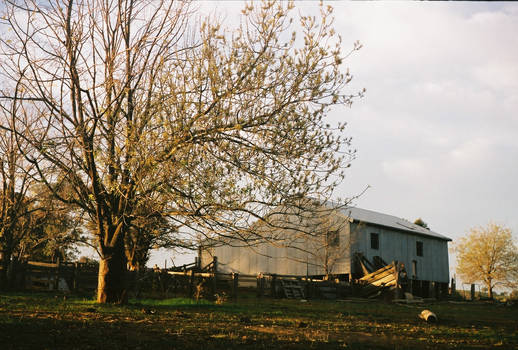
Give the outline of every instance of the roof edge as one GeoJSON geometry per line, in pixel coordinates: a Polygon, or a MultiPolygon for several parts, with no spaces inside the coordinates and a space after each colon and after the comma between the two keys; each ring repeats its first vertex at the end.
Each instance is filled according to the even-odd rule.
{"type": "Polygon", "coordinates": [[[453,241],[451,238],[447,237],[435,232],[434,231],[435,235],[428,234],[411,230],[410,229],[398,228],[391,226],[381,224],[368,221],[359,220],[353,218],[353,222],[358,223],[367,223],[371,225],[389,229],[403,232],[412,234],[418,236],[420,236],[428,238],[433,239],[450,242],[453,241]]]}

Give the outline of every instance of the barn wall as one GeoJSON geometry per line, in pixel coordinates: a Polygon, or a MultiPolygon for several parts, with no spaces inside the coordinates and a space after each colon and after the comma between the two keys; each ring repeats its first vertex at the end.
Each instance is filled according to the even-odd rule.
{"type": "MultiPolygon", "coordinates": [[[[282,230],[278,236],[283,236],[287,238],[294,237],[298,238],[289,241],[290,247],[282,246],[282,244],[275,244],[265,243],[252,247],[241,246],[237,247],[226,245],[212,248],[209,253],[207,249],[202,255],[202,265],[205,265],[211,261],[213,256],[218,256],[219,271],[224,272],[235,272],[246,274],[271,273],[302,276],[309,275],[319,275],[324,274],[324,252],[319,252],[326,239],[322,237],[311,238],[307,235],[303,235],[290,230],[282,230]]],[[[332,273],[337,274],[350,273],[351,268],[349,223],[345,221],[345,217],[337,216],[332,223],[339,231],[339,238],[340,246],[330,250],[332,258],[332,273]]],[[[240,245],[235,241],[233,245],[240,245]]]]}
{"type": "Polygon", "coordinates": [[[379,256],[388,263],[396,260],[404,263],[409,277],[413,277],[413,266],[412,262],[416,261],[417,272],[416,279],[448,283],[449,279],[448,250],[447,241],[417,235],[374,225],[353,223],[351,226],[360,233],[356,243],[353,247],[353,251],[358,252],[362,252],[366,258],[372,261],[374,256],[379,256]],[[379,233],[379,249],[377,250],[371,248],[370,233],[379,233]],[[416,247],[417,240],[423,242],[423,256],[417,256],[416,247]]]}
{"type": "MultiPolygon", "coordinates": [[[[409,277],[413,276],[413,261],[416,261],[417,272],[416,279],[448,283],[449,279],[448,250],[447,241],[421,236],[367,223],[350,223],[343,217],[339,215],[336,222],[340,222],[340,246],[339,250],[340,258],[334,264],[332,274],[351,274],[352,252],[361,252],[372,262],[374,256],[379,256],[388,263],[396,260],[404,263],[409,277]],[[379,233],[379,249],[375,250],[370,247],[370,232],[379,233]],[[416,247],[416,241],[423,241],[423,256],[417,256],[416,247]]],[[[236,272],[245,274],[271,273],[303,276],[324,274],[323,263],[323,258],[316,253],[319,240],[311,240],[299,234],[298,238],[291,241],[292,248],[264,243],[253,247],[233,247],[228,245],[214,248],[209,252],[205,251],[202,255],[202,266],[212,261],[212,256],[218,256],[219,270],[223,272],[236,272]],[[308,251],[315,254],[307,254],[308,251]]],[[[278,236],[293,237],[297,234],[284,229],[278,236]]]]}

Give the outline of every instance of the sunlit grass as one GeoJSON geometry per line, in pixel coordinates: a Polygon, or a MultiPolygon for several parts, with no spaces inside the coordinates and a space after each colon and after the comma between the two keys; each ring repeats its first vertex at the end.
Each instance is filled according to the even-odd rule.
{"type": "Polygon", "coordinates": [[[169,299],[130,299],[129,304],[143,305],[150,306],[167,306],[171,307],[180,306],[199,306],[214,305],[213,302],[201,299],[200,300],[196,300],[188,298],[171,298],[169,299]]]}

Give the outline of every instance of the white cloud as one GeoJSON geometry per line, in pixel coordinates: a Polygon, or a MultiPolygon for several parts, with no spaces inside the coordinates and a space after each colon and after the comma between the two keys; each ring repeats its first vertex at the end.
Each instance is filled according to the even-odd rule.
{"type": "Polygon", "coordinates": [[[348,134],[352,135],[359,154],[340,193],[356,194],[368,184],[373,187],[358,201],[358,205],[412,218],[418,216],[429,217],[431,226],[455,238],[465,233],[469,227],[486,223],[491,219],[510,225],[514,232],[518,232],[513,212],[518,205],[518,188],[515,184],[518,175],[518,118],[518,21],[518,6],[514,4],[466,3],[347,3],[333,3],[337,8],[338,27],[345,43],[359,39],[365,45],[363,49],[346,62],[355,76],[351,88],[367,87],[367,96],[339,117],[349,120],[348,134]]]}

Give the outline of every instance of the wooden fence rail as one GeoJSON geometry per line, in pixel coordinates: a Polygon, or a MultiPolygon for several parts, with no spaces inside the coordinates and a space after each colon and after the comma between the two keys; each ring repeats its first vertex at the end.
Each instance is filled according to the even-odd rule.
{"type": "MultiPolygon", "coordinates": [[[[281,297],[286,296],[283,292],[283,281],[294,281],[304,288],[306,297],[320,297],[319,288],[324,285],[329,285],[333,282],[316,280],[304,277],[292,275],[261,274],[255,275],[244,274],[207,271],[196,272],[192,270],[179,271],[178,267],[174,270],[147,269],[143,271],[128,271],[127,277],[128,289],[130,297],[140,297],[144,296],[163,297],[190,296],[188,297],[214,299],[218,296],[225,295],[235,300],[243,293],[254,295],[260,298],[265,297],[281,297]]],[[[97,288],[98,268],[97,264],[72,263],[68,262],[56,263],[29,261],[21,266],[19,273],[21,282],[14,287],[18,289],[63,292],[90,293],[94,294],[97,288]]]]}

